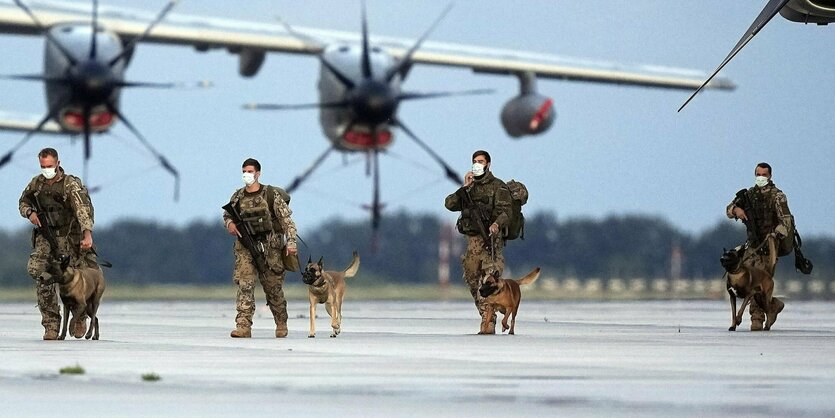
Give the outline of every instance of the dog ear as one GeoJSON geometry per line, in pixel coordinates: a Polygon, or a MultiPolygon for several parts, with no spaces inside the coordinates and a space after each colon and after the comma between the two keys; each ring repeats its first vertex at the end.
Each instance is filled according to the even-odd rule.
{"type": "Polygon", "coordinates": [[[323,269],[323,256],[322,256],[317,263],[321,269],[322,267],[323,269]]]}

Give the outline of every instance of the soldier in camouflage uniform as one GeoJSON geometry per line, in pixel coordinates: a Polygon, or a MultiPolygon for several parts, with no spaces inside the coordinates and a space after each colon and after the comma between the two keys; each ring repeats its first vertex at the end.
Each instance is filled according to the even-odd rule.
{"type": "MultiPolygon", "coordinates": [[[[767,271],[773,275],[776,265],[771,265],[768,252],[768,245],[761,245],[763,240],[770,234],[776,234],[779,242],[784,237],[793,236],[794,226],[793,218],[790,212],[785,194],[771,181],[771,166],[764,162],[758,164],[755,169],[755,186],[748,189],[748,194],[754,213],[746,213],[744,209],[737,206],[738,202],[736,198],[727,206],[726,211],[728,218],[746,221],[752,218],[756,220],[758,231],[749,231],[747,241],[736,249],[744,248],[743,263],[767,271]]],[[[752,301],[749,310],[751,317],[751,331],[762,331],[765,318],[765,312],[757,305],[756,301],[752,301]]],[[[784,303],[774,296],[771,304],[772,314],[775,319],[784,307],[784,303]]]]}
{"type": "MultiPolygon", "coordinates": [[[[41,173],[33,178],[26,187],[19,200],[19,213],[37,227],[41,227],[34,199],[36,195],[41,208],[46,212],[59,246],[58,252],[69,256],[71,265],[79,268],[85,263],[87,267],[98,268],[93,247],[92,231],[94,222],[94,211],[88,191],[79,178],[66,173],[60,165],[57,151],[52,148],[45,148],[38,153],[41,173]]],[[[27,265],[27,272],[36,282],[37,304],[42,316],[42,324],[45,330],[43,340],[54,340],[58,338],[59,323],[61,319],[55,283],[48,284],[39,280],[52,256],[48,240],[34,230],[33,235],[33,249],[27,265]]],[[[80,318],[71,334],[77,338],[83,336],[86,330],[86,318],[80,318]]]]}
{"type": "Polygon", "coordinates": [[[478,294],[479,282],[479,269],[496,269],[501,275],[504,269],[503,240],[500,232],[506,230],[511,209],[512,199],[510,191],[505,183],[494,176],[490,170],[492,157],[486,151],[478,150],[472,156],[473,169],[465,174],[463,186],[445,198],[445,206],[448,210],[462,212],[457,224],[459,232],[467,236],[468,244],[466,251],[462,258],[464,280],[472,295],[479,313],[482,319],[479,334],[495,334],[496,315],[494,313],[490,319],[485,316],[486,306],[478,294]],[[483,213],[489,225],[485,225],[492,247],[491,251],[486,250],[484,240],[477,224],[476,209],[466,207],[467,200],[473,202],[483,213]]]}
{"type": "MultiPolygon", "coordinates": [[[[264,249],[268,268],[263,274],[258,271],[250,253],[237,239],[234,244],[235,265],[233,276],[233,282],[238,285],[236,300],[236,329],[230,333],[233,338],[251,338],[252,319],[255,310],[254,289],[256,281],[259,278],[269,307],[273,315],[276,326],[275,335],[277,339],[288,335],[286,301],[283,290],[285,270],[282,260],[281,252],[294,257],[297,252],[296,237],[297,229],[291,217],[292,212],[288,206],[289,196],[280,188],[259,183],[261,165],[257,160],[249,158],[242,164],[243,180],[246,186],[233,193],[230,202],[238,209],[242,219],[254,234],[254,238],[264,249]]],[[[238,229],[243,227],[234,223],[229,214],[224,211],[223,218],[228,232],[235,237],[240,236],[238,229]]]]}

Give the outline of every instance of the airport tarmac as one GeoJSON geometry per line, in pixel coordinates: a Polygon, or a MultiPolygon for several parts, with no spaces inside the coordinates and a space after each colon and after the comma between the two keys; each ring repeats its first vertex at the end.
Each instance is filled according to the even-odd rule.
{"type": "Polygon", "coordinates": [[[235,302],[114,302],[104,299],[100,314],[102,340],[42,341],[38,309],[31,303],[0,303],[0,399],[3,416],[215,416],[244,415],[372,417],[417,416],[835,416],[835,303],[786,301],[786,308],[771,332],[748,332],[748,314],[738,332],[727,332],[731,317],[727,301],[591,302],[522,302],[515,335],[475,336],[479,322],[471,302],[346,301],[342,335],[330,339],[329,317],[320,307],[316,338],[308,338],[307,301],[290,300],[289,338],[275,340],[269,311],[260,300],[251,339],[231,339],[235,302]],[[84,375],[60,375],[58,369],[78,364],[85,369],[84,375]],[[147,383],[140,378],[144,373],[157,373],[162,380],[147,383]]]}

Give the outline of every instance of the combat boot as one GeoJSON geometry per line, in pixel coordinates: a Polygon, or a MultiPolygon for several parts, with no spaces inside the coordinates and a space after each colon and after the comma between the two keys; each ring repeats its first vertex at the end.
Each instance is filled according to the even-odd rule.
{"type": "Polygon", "coordinates": [[[768,316],[768,321],[767,325],[765,329],[770,331],[771,326],[775,323],[778,315],[784,309],[785,305],[782,301],[773,297],[771,305],[772,308],[770,313],[768,316]]]}
{"type": "Polygon", "coordinates": [[[236,329],[231,331],[230,336],[233,338],[251,338],[251,328],[247,327],[245,327],[237,326],[236,329]]]}
{"type": "Polygon", "coordinates": [[[763,324],[765,320],[765,311],[758,306],[752,303],[749,308],[751,319],[751,324],[750,331],[761,331],[764,329],[763,324]]]}
{"type": "Polygon", "coordinates": [[[285,338],[288,334],[288,329],[286,323],[282,324],[277,324],[275,332],[275,337],[278,338],[285,338]]]}
{"type": "Polygon", "coordinates": [[[54,328],[46,328],[44,333],[43,336],[43,340],[57,340],[58,338],[58,330],[54,328]]]}
{"type": "Polygon", "coordinates": [[[495,334],[495,323],[494,323],[490,321],[486,321],[482,320],[480,327],[480,330],[478,334],[482,335],[491,334],[495,334]]]}

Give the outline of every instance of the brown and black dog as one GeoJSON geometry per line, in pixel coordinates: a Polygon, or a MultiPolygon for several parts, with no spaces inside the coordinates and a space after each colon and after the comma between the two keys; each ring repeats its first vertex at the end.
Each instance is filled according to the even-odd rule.
{"type": "MultiPolygon", "coordinates": [[[[730,301],[732,321],[729,331],[735,331],[737,326],[741,324],[745,309],[752,300],[756,300],[757,305],[766,312],[766,322],[764,328],[767,332],[774,323],[779,310],[772,312],[774,282],[772,273],[755,267],[746,265],[742,262],[743,250],[725,250],[720,259],[720,263],[727,272],[727,280],[726,285],[730,301]],[[736,310],[736,298],[743,298],[740,310],[736,310]]],[[[776,246],[773,239],[769,237],[767,241],[771,267],[776,264],[776,246]]]]}
{"type": "Polygon", "coordinates": [[[487,309],[484,316],[490,319],[496,310],[504,315],[502,321],[502,332],[509,330],[509,334],[514,334],[515,322],[521,298],[521,294],[520,285],[525,285],[533,283],[538,277],[541,269],[538,266],[525,276],[517,280],[500,278],[498,272],[481,270],[480,273],[481,278],[479,288],[479,294],[487,304],[487,309]],[[508,316],[512,315],[510,326],[508,326],[508,316]]]}
{"type": "Polygon", "coordinates": [[[326,309],[331,317],[331,324],[333,331],[330,337],[335,337],[340,333],[342,317],[341,310],[346,288],[345,279],[355,276],[361,263],[358,253],[354,250],[352,261],[344,271],[324,271],[322,257],[317,263],[313,263],[310,258],[302,275],[303,282],[307,285],[310,305],[310,321],[309,338],[315,338],[315,327],[316,305],[321,303],[325,304],[326,309]]]}
{"type": "Polygon", "coordinates": [[[59,339],[65,339],[68,327],[68,319],[70,310],[73,317],[69,324],[70,329],[76,330],[76,323],[86,315],[90,317],[90,327],[86,334],[72,335],[76,338],[99,339],[99,324],[97,313],[105,287],[105,282],[102,270],[98,268],[83,267],[77,268],[70,266],[70,257],[64,257],[60,260],[51,261],[44,272],[39,279],[59,284],[59,293],[63,306],[63,317],[59,339]]]}

